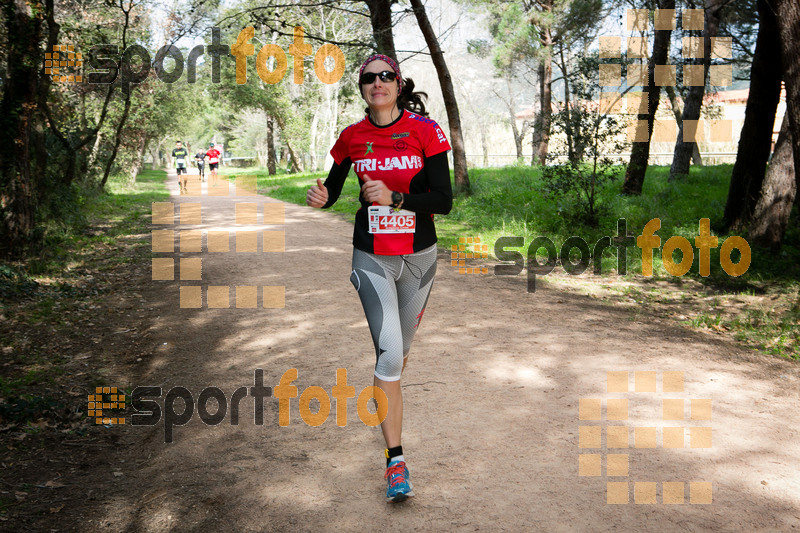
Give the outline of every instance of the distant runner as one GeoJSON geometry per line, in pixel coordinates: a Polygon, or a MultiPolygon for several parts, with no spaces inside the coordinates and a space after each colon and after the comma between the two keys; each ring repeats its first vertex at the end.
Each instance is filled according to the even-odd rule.
{"type": "Polygon", "coordinates": [[[176,142],[176,146],[172,152],[173,164],[176,169],[181,194],[187,194],[187,180],[188,178],[186,174],[187,170],[187,160],[189,153],[182,145],[180,140],[176,142]],[[183,172],[183,179],[180,177],[183,172]]]}
{"type": "Polygon", "coordinates": [[[205,161],[206,154],[201,151],[198,151],[195,156],[195,162],[198,169],[198,173],[201,178],[201,182],[205,181],[204,175],[204,171],[205,161]]]}
{"type": "Polygon", "coordinates": [[[217,173],[217,169],[220,159],[221,153],[214,148],[214,143],[210,143],[209,149],[206,153],[209,159],[209,169],[211,172],[211,176],[212,178],[211,183],[212,187],[216,187],[218,182],[217,173]]]}

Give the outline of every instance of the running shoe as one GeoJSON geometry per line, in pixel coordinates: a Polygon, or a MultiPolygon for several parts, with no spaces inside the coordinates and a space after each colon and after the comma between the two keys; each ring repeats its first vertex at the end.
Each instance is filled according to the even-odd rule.
{"type": "Polygon", "coordinates": [[[387,502],[401,502],[414,495],[413,488],[409,480],[409,472],[405,462],[401,461],[394,461],[388,466],[384,477],[387,479],[387,502]]]}

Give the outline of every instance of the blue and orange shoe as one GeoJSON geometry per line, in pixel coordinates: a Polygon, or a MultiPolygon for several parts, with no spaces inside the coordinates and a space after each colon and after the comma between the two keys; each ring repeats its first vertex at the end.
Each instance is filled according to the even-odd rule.
{"type": "Polygon", "coordinates": [[[413,488],[409,480],[409,472],[405,462],[401,461],[396,461],[389,464],[384,477],[387,479],[387,502],[401,502],[414,495],[413,488]]]}

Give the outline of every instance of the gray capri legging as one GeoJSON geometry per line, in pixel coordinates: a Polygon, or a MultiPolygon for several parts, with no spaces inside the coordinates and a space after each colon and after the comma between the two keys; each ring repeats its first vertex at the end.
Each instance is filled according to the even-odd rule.
{"type": "Polygon", "coordinates": [[[400,379],[404,358],[408,355],[413,337],[422,318],[434,280],[436,270],[437,246],[433,245],[410,255],[377,255],[354,248],[350,280],[358,292],[369,326],[376,352],[375,376],[384,381],[396,381],[400,379]]]}

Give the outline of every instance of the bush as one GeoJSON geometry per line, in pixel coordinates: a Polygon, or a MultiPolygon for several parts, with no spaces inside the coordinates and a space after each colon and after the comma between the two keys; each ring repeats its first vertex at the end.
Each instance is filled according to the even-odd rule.
{"type": "MultiPolygon", "coordinates": [[[[623,150],[623,143],[619,140],[625,126],[617,117],[601,114],[597,110],[577,106],[571,109],[566,108],[553,116],[553,130],[570,134],[570,148],[566,162],[549,165],[542,169],[543,192],[546,197],[559,201],[563,199],[573,199],[560,209],[568,209],[567,215],[592,227],[598,227],[601,210],[597,202],[599,190],[620,175],[620,168],[624,173],[624,166],[608,157],[623,150]]],[[[559,154],[550,154],[547,159],[557,161],[559,154]]]]}
{"type": "Polygon", "coordinates": [[[551,132],[563,134],[566,140],[567,162],[558,162],[564,156],[553,152],[548,155],[549,165],[542,170],[543,192],[546,196],[560,202],[559,210],[562,214],[565,210],[568,217],[593,227],[598,227],[600,215],[598,203],[598,192],[609,182],[615,180],[623,167],[609,156],[623,152],[624,146],[626,121],[617,116],[604,113],[599,101],[600,87],[596,76],[598,64],[596,55],[580,59],[569,76],[569,83],[571,98],[561,110],[552,116],[551,132]]]}

